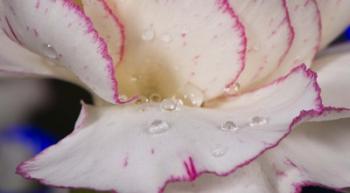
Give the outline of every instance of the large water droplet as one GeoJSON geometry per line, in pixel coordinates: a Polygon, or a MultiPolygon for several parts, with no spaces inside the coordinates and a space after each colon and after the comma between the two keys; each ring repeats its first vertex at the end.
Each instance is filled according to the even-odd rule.
{"type": "Polygon", "coordinates": [[[173,111],[180,110],[180,109],[183,104],[183,103],[180,99],[172,98],[167,98],[162,101],[160,105],[161,105],[161,109],[164,111],[173,111]]]}
{"type": "Polygon", "coordinates": [[[204,100],[204,93],[197,87],[191,84],[187,84],[183,90],[182,92],[185,94],[183,94],[184,102],[190,104],[188,105],[199,107],[203,104],[204,100]]]}
{"type": "Polygon", "coordinates": [[[43,50],[44,53],[46,57],[50,58],[51,59],[57,59],[58,57],[57,51],[55,49],[51,44],[46,44],[42,47],[44,47],[43,50]]]}
{"type": "Polygon", "coordinates": [[[167,34],[163,34],[161,37],[161,40],[166,43],[170,43],[173,39],[171,35],[166,33],[167,34]]]}
{"type": "Polygon", "coordinates": [[[250,121],[249,125],[251,127],[264,125],[268,123],[268,119],[267,117],[255,116],[251,119],[251,123],[250,121]]]}
{"type": "Polygon", "coordinates": [[[149,26],[148,28],[143,31],[142,35],[142,39],[145,41],[150,41],[154,39],[155,35],[155,34],[154,30],[152,26],[149,26]]]}
{"type": "Polygon", "coordinates": [[[221,145],[217,145],[212,151],[211,153],[213,156],[219,158],[217,157],[221,157],[225,155],[226,155],[227,151],[228,153],[228,148],[221,145]]]}
{"type": "Polygon", "coordinates": [[[230,86],[225,88],[224,91],[226,94],[230,95],[237,94],[240,90],[240,84],[238,83],[236,83],[230,86]]]}
{"type": "Polygon", "coordinates": [[[220,129],[224,131],[235,131],[239,130],[239,127],[232,121],[226,121],[221,125],[220,129]]]}
{"type": "Polygon", "coordinates": [[[160,134],[165,132],[169,130],[170,128],[170,126],[166,121],[160,120],[157,119],[157,120],[152,121],[148,127],[147,130],[148,133],[153,134],[160,134]]]}

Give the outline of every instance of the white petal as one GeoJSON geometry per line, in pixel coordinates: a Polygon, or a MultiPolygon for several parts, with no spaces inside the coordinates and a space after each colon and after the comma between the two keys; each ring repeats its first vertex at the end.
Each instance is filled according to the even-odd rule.
{"type": "Polygon", "coordinates": [[[192,181],[202,173],[214,173],[220,175],[226,175],[249,163],[268,149],[274,147],[291,131],[291,127],[303,120],[304,116],[318,111],[321,107],[319,99],[319,91],[315,81],[315,74],[302,67],[293,70],[289,76],[283,78],[269,86],[251,93],[241,96],[241,100],[252,100],[253,103],[231,102],[232,108],[210,109],[183,107],[178,111],[170,112],[162,110],[158,104],[131,105],[120,107],[94,107],[84,106],[74,132],[56,145],[51,147],[33,159],[23,163],[18,169],[18,173],[26,177],[39,180],[43,183],[58,186],[91,188],[101,190],[113,190],[124,193],[133,192],[161,192],[167,183],[175,181],[192,181]],[[221,125],[227,121],[232,121],[230,130],[227,125],[221,129],[221,125]],[[234,126],[238,126],[238,131],[234,126]]]}
{"type": "Polygon", "coordinates": [[[345,51],[339,54],[333,53],[321,57],[316,60],[314,66],[313,64],[313,69],[317,72],[318,76],[318,82],[322,90],[321,94],[324,105],[327,106],[343,107],[350,108],[350,75],[350,51],[345,52],[345,51]]]}
{"type": "Polygon", "coordinates": [[[271,0],[267,1],[261,0],[229,0],[229,1],[245,28],[246,29],[248,46],[246,56],[247,59],[245,68],[238,80],[242,88],[262,80],[279,66],[282,60],[291,46],[294,36],[293,31],[284,0],[271,0]]]}
{"type": "Polygon", "coordinates": [[[303,124],[294,129],[292,133],[285,139],[281,142],[279,146],[267,152],[262,156],[250,164],[238,170],[237,172],[226,177],[219,177],[212,175],[204,175],[194,182],[190,183],[176,183],[169,185],[166,189],[165,193],[239,193],[243,192],[248,193],[295,193],[300,192],[302,187],[311,185],[325,187],[337,190],[350,186],[350,176],[348,171],[350,170],[350,162],[348,158],[350,155],[348,148],[350,144],[348,139],[350,135],[348,128],[350,123],[350,119],[343,120],[303,124]]]}
{"type": "Polygon", "coordinates": [[[146,0],[134,1],[112,0],[109,3],[115,14],[119,16],[125,27],[126,37],[125,48],[125,56],[117,71],[119,77],[124,76],[124,78],[119,78],[125,92],[137,93],[143,90],[148,93],[150,88],[158,90],[163,95],[174,95],[176,91],[183,92],[188,84],[193,85],[203,91],[206,99],[220,95],[223,91],[225,86],[235,81],[244,67],[244,54],[246,47],[244,30],[232,9],[225,0],[209,0],[204,2],[200,0],[174,1],[150,1],[146,0]],[[134,84],[134,77],[140,77],[139,84],[134,84]]]}
{"type": "Polygon", "coordinates": [[[16,0],[3,0],[2,2],[5,8],[2,20],[6,22],[13,33],[18,43],[23,46],[64,66],[73,72],[91,89],[104,99],[113,102],[120,102],[117,90],[117,83],[115,79],[114,68],[112,59],[109,54],[107,46],[105,42],[99,35],[94,28],[92,23],[82,11],[70,1],[62,0],[49,1],[37,0],[30,0],[26,1],[16,0]]]}
{"type": "Polygon", "coordinates": [[[296,0],[292,1],[286,1],[290,17],[291,25],[293,26],[294,34],[294,40],[286,56],[277,70],[270,75],[267,81],[271,81],[288,72],[293,68],[303,63],[309,67],[315,55],[319,48],[321,39],[321,18],[317,4],[314,0],[296,0]]]}
{"type": "Polygon", "coordinates": [[[350,1],[346,0],[316,0],[317,3],[319,7],[321,15],[322,27],[322,39],[320,47],[323,48],[325,47],[343,31],[350,23],[350,1]]]}

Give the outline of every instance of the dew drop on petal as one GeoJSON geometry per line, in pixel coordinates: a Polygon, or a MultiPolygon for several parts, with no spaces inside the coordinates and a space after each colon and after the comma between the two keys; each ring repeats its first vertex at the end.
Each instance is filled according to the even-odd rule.
{"type": "Polygon", "coordinates": [[[224,131],[235,131],[239,130],[239,127],[232,121],[226,121],[221,125],[220,129],[224,131]]]}
{"type": "Polygon", "coordinates": [[[164,99],[161,103],[160,106],[163,111],[173,111],[180,110],[180,109],[183,104],[181,100],[180,99],[172,98],[168,98],[164,99]]]}
{"type": "Polygon", "coordinates": [[[46,57],[50,58],[51,59],[57,59],[58,57],[57,51],[55,49],[51,44],[45,44],[43,47],[43,51],[46,57]]]}
{"type": "Polygon", "coordinates": [[[156,93],[152,93],[149,97],[149,100],[152,102],[161,102],[162,100],[162,96],[160,94],[156,93]]]}
{"type": "Polygon", "coordinates": [[[150,41],[154,39],[155,35],[155,34],[154,30],[152,26],[149,26],[148,28],[144,30],[141,37],[142,37],[142,40],[146,41],[150,41]]]}
{"type": "Polygon", "coordinates": [[[170,125],[165,121],[156,119],[157,120],[152,121],[149,125],[147,129],[147,132],[150,134],[160,134],[165,132],[169,130],[170,129],[170,125]]]}
{"type": "Polygon", "coordinates": [[[137,104],[141,104],[150,102],[149,101],[149,99],[147,97],[143,96],[139,96],[137,100],[134,102],[137,104]]]}
{"type": "Polygon", "coordinates": [[[251,122],[249,124],[250,127],[259,126],[264,125],[268,123],[268,118],[266,117],[254,116],[251,120],[251,122]]]}
{"type": "Polygon", "coordinates": [[[224,91],[226,94],[231,95],[238,93],[240,90],[240,84],[238,83],[234,84],[232,86],[228,87],[225,88],[224,91]]]}
{"type": "Polygon", "coordinates": [[[165,43],[169,43],[173,40],[171,35],[166,33],[167,34],[163,34],[161,37],[161,40],[165,43]]]}
{"type": "Polygon", "coordinates": [[[202,105],[204,101],[204,93],[197,87],[191,84],[187,84],[182,92],[185,94],[183,94],[184,102],[191,106],[199,107],[202,106],[202,105]]]}
{"type": "Polygon", "coordinates": [[[228,152],[228,148],[220,145],[217,145],[211,152],[212,156],[217,158],[219,157],[223,157],[228,152]]]}

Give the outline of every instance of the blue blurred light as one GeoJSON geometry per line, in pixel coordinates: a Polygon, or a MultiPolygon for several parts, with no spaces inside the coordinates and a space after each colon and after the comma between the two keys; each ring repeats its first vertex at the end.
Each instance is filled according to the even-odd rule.
{"type": "Polygon", "coordinates": [[[37,153],[41,151],[51,145],[57,142],[57,140],[52,136],[51,136],[43,130],[39,128],[28,125],[24,125],[20,126],[15,126],[8,129],[0,133],[0,140],[14,140],[27,144],[32,147],[35,152],[33,153],[37,153]]]}
{"type": "Polygon", "coordinates": [[[350,40],[350,26],[345,32],[345,38],[348,40],[350,40]]]}

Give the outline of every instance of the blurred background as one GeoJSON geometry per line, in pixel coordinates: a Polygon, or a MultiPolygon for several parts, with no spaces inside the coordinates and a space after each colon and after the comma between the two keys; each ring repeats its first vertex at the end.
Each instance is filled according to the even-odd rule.
{"type": "MultiPolygon", "coordinates": [[[[29,158],[38,153],[47,147],[55,143],[71,132],[74,124],[80,111],[80,101],[82,100],[89,104],[93,104],[92,98],[88,92],[81,88],[65,82],[51,79],[43,81],[41,80],[16,79],[2,79],[0,76],[0,193],[67,193],[70,191],[63,189],[49,188],[30,181],[25,180],[14,173],[16,167],[20,162],[29,158]]],[[[302,193],[335,193],[333,191],[318,187],[305,187],[302,193]]],[[[350,27],[337,40],[333,42],[333,45],[347,41],[350,41],[350,27]]],[[[74,192],[86,193],[87,191],[82,190],[74,192]]]]}

